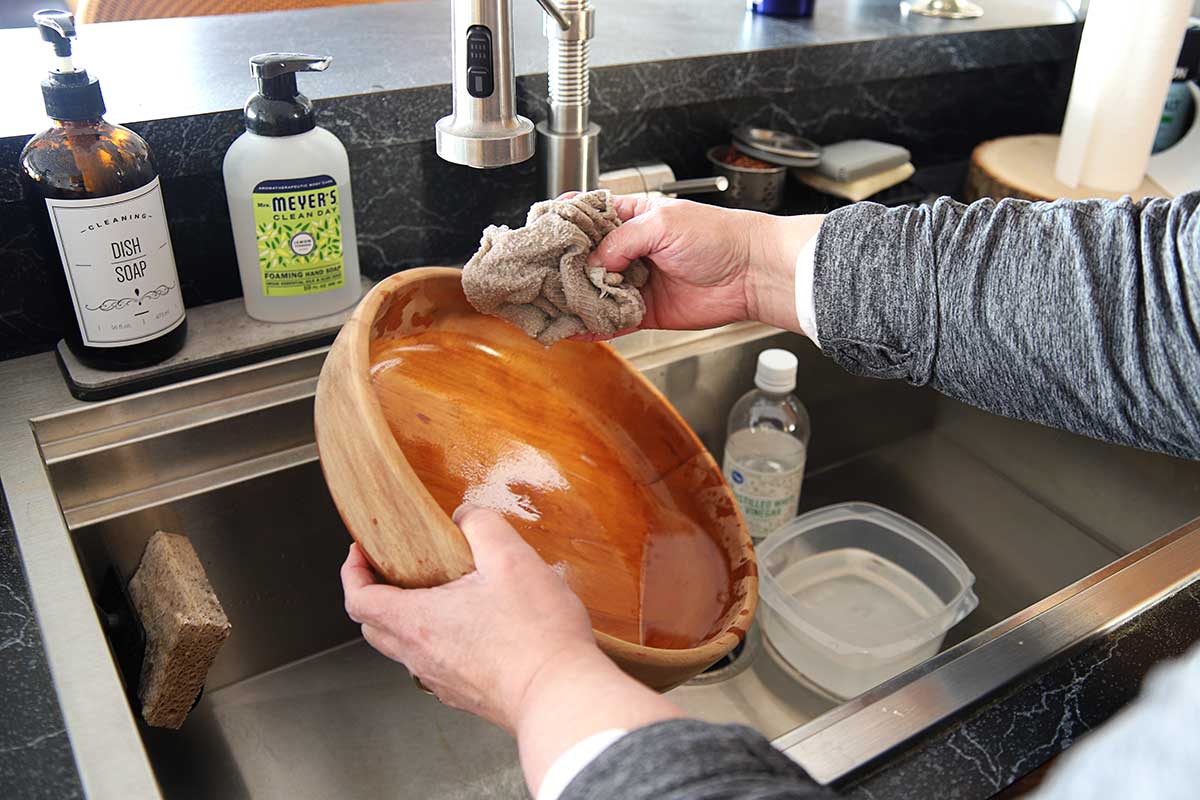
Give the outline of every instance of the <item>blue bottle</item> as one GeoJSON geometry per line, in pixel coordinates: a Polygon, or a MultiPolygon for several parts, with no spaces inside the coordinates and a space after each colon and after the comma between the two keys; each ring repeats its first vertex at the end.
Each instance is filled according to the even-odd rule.
{"type": "Polygon", "coordinates": [[[756,13],[770,16],[807,18],[812,16],[815,5],[815,0],[747,0],[749,9],[756,13]]]}

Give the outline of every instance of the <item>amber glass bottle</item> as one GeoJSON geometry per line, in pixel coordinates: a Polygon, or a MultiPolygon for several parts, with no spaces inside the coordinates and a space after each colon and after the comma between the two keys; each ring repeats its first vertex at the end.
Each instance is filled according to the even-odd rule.
{"type": "Polygon", "coordinates": [[[103,120],[105,109],[98,82],[72,64],[70,39],[74,36],[73,18],[65,12],[45,11],[34,16],[44,38],[55,47],[55,67],[42,86],[47,112],[55,124],[28,142],[20,157],[27,197],[45,235],[45,256],[52,270],[62,311],[64,339],[77,357],[87,365],[102,369],[130,369],[157,363],[181,350],[186,334],[186,317],[157,174],[147,143],[134,132],[103,120]]]}

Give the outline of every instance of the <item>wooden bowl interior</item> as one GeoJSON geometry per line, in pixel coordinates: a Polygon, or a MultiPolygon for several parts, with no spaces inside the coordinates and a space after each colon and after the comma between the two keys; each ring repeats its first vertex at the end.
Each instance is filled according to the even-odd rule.
{"type": "Polygon", "coordinates": [[[749,624],[757,585],[752,550],[734,502],[710,456],[664,398],[608,346],[567,341],[546,349],[507,323],[475,313],[462,296],[457,270],[423,270],[419,280],[398,281],[379,303],[370,326],[368,353],[370,383],[387,425],[423,487],[446,515],[465,501],[499,510],[584,601],[597,631],[637,647],[681,650],[721,642],[714,658],[733,646],[749,624]]]}

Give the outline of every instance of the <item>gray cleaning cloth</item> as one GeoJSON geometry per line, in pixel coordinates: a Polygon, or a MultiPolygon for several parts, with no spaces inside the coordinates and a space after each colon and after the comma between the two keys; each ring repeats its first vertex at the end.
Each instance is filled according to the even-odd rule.
{"type": "Polygon", "coordinates": [[[463,268],[462,283],[467,300],[481,313],[497,316],[515,325],[546,346],[570,336],[588,332],[609,336],[640,324],[646,310],[639,288],[648,280],[648,268],[638,260],[621,274],[587,266],[587,258],[595,246],[621,223],[608,190],[596,190],[567,199],[539,202],[531,207],[524,227],[513,230],[505,226],[490,226],[484,231],[480,249],[463,268]]]}

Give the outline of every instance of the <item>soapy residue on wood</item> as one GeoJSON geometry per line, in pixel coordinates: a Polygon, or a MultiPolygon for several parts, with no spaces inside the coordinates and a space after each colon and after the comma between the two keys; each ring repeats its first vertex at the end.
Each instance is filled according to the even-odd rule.
{"type": "Polygon", "coordinates": [[[463,497],[464,502],[490,509],[528,521],[537,521],[541,515],[529,493],[518,491],[523,487],[545,491],[567,488],[568,484],[559,471],[553,459],[527,445],[519,444],[486,469],[481,477],[467,475],[470,484],[463,497]]]}

